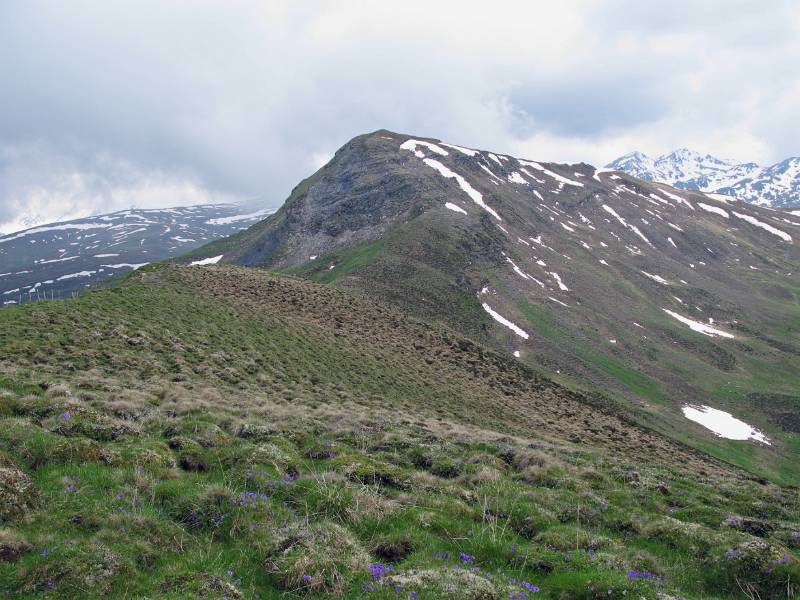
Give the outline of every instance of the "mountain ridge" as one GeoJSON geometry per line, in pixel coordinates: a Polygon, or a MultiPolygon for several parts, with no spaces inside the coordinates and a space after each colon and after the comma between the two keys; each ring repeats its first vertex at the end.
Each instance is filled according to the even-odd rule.
{"type": "Polygon", "coordinates": [[[793,454],[793,436],[779,402],[765,412],[753,395],[764,392],[759,373],[771,373],[771,393],[800,399],[800,390],[790,373],[800,354],[794,333],[798,317],[797,244],[800,221],[741,201],[722,201],[715,195],[680,190],[585,164],[569,165],[532,161],[383,130],[355,138],[343,146],[329,163],[299,185],[279,212],[245,231],[192,252],[184,261],[205,259],[282,271],[330,284],[397,306],[423,319],[439,321],[582,389],[605,386],[627,405],[644,408],[651,427],[756,469],[791,468],[774,452],[793,454]],[[775,447],[759,449],[746,458],[738,446],[687,424],[680,405],[687,403],[723,408],[768,434],[775,447]]]}
{"type": "Polygon", "coordinates": [[[213,239],[224,237],[257,221],[270,213],[273,209],[253,210],[233,204],[213,204],[154,209],[129,209],[77,219],[43,224],[0,236],[0,307],[47,298],[61,298],[69,296],[152,262],[157,262],[178,256],[213,239]]]}
{"type": "Polygon", "coordinates": [[[732,160],[720,159],[709,154],[703,155],[687,148],[681,148],[653,159],[637,150],[622,156],[607,164],[606,168],[618,169],[647,181],[661,182],[680,189],[723,194],[755,204],[775,208],[790,208],[800,206],[800,157],[791,157],[767,167],[763,167],[755,163],[738,163],[732,160]]]}

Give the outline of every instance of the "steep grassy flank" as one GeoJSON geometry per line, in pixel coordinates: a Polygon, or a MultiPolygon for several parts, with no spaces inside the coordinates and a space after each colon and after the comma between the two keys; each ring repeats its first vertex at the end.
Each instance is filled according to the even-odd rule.
{"type": "Polygon", "coordinates": [[[534,333],[558,345],[560,350],[566,354],[577,357],[589,371],[594,371],[599,380],[608,378],[629,389],[632,393],[657,403],[665,402],[666,397],[658,382],[608,354],[594,350],[585,343],[574,338],[569,331],[560,328],[544,307],[525,302],[520,304],[520,310],[526,317],[534,333]]]}
{"type": "Polygon", "coordinates": [[[681,597],[726,600],[742,597],[785,598],[800,593],[800,499],[797,489],[759,483],[587,405],[587,399],[543,380],[518,363],[442,328],[426,326],[391,310],[306,281],[229,267],[152,267],[136,273],[120,287],[61,303],[47,303],[0,312],[0,596],[86,598],[114,597],[245,598],[532,598],[569,599],[681,597]]]}
{"type": "Polygon", "coordinates": [[[366,243],[346,250],[334,252],[315,259],[304,265],[286,270],[285,273],[304,277],[319,283],[330,283],[335,281],[340,277],[369,264],[376,258],[383,245],[383,238],[374,242],[366,243]]]}

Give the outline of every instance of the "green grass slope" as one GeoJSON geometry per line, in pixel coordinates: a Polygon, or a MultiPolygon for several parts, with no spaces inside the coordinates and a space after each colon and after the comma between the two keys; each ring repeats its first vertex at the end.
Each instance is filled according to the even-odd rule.
{"type": "Polygon", "coordinates": [[[800,493],[755,479],[602,410],[603,400],[564,390],[519,363],[439,326],[432,326],[328,286],[241,268],[153,266],[135,273],[122,285],[65,302],[45,303],[0,311],[0,597],[118,598],[517,598],[586,599],[609,598],[789,598],[800,592],[800,493]]]}

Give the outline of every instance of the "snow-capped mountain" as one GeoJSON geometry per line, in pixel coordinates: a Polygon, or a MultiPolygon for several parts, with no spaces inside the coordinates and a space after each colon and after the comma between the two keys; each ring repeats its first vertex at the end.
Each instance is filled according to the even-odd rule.
{"type": "Polygon", "coordinates": [[[162,261],[185,253],[196,247],[246,228],[271,213],[272,209],[253,211],[234,204],[219,204],[157,209],[133,209],[79,219],[42,225],[5,235],[0,237],[0,306],[47,298],[62,298],[116,275],[138,268],[148,263],[162,261]]]}
{"type": "Polygon", "coordinates": [[[665,183],[677,188],[729,195],[751,203],[776,208],[784,208],[800,205],[800,158],[790,158],[769,167],[763,167],[755,163],[738,163],[734,161],[721,159],[708,154],[704,155],[685,148],[682,148],[654,159],[640,152],[633,152],[623,156],[608,164],[607,168],[623,171],[644,180],[665,183]]]}

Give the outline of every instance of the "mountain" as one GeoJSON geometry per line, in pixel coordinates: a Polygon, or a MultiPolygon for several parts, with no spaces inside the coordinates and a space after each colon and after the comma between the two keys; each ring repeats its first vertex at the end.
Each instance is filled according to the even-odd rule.
{"type": "Polygon", "coordinates": [[[324,168],[299,184],[279,211],[250,227],[165,264],[150,264],[68,300],[10,306],[0,312],[0,589],[2,597],[307,598],[558,599],[783,598],[800,594],[797,328],[800,324],[797,240],[800,228],[792,215],[667,187],[591,166],[543,163],[382,131],[349,141],[324,168]]]}
{"type": "Polygon", "coordinates": [[[669,436],[756,471],[799,481],[796,413],[800,405],[798,326],[800,322],[800,219],[738,201],[723,202],[706,194],[677,189],[584,164],[552,164],[460,147],[430,139],[381,131],[352,140],[338,151],[330,163],[296,187],[280,211],[244,231],[194,251],[185,261],[202,259],[281,271],[335,286],[399,308],[422,319],[441,323],[503,352],[577,390],[605,390],[641,422],[669,436]],[[765,435],[770,443],[735,443],[689,421],[689,404],[726,411],[765,435]]]}
{"type": "Polygon", "coordinates": [[[790,158],[769,167],[761,167],[754,163],[739,163],[705,155],[683,148],[653,159],[640,152],[634,152],[623,156],[608,164],[606,168],[622,171],[646,181],[665,183],[680,189],[724,194],[755,204],[775,208],[786,208],[800,206],[800,158],[790,158]]]}
{"type": "Polygon", "coordinates": [[[180,255],[209,241],[229,235],[252,224],[271,212],[267,210],[252,212],[232,204],[219,204],[157,209],[132,209],[75,220],[47,224],[0,236],[0,306],[48,298],[63,298],[107,279],[149,263],[156,262],[180,255]]]}

